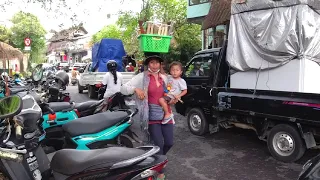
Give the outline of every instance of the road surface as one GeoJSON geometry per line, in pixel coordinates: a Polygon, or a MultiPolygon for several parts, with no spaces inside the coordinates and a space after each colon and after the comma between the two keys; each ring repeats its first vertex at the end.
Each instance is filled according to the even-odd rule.
{"type": "MultiPolygon", "coordinates": [[[[303,158],[296,163],[286,163],[280,162],[271,157],[269,153],[265,142],[259,140],[253,131],[247,130],[237,129],[221,130],[220,132],[203,137],[194,136],[189,131],[187,126],[185,117],[175,113],[175,121],[176,119],[174,145],[168,154],[169,163],[166,169],[166,179],[169,180],[253,180],[288,180],[297,179],[303,164],[309,159],[317,154],[318,150],[309,150],[303,158]]],[[[66,89],[71,95],[71,99],[77,102],[82,102],[90,100],[85,90],[84,94],[77,93],[77,86],[70,86],[66,89]]],[[[135,125],[134,129],[139,135],[139,128],[135,125]]]]}

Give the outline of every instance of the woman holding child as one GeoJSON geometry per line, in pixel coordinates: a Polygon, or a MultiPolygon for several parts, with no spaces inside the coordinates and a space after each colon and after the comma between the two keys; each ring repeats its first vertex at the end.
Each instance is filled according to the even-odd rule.
{"type": "MultiPolygon", "coordinates": [[[[163,59],[158,56],[150,56],[145,59],[144,63],[147,67],[147,71],[139,74],[134,77],[128,82],[121,87],[121,94],[127,95],[135,93],[137,99],[136,104],[139,109],[142,130],[150,137],[154,144],[160,147],[160,151],[159,154],[165,155],[173,145],[173,129],[174,121],[171,109],[169,105],[173,105],[179,101],[180,97],[186,93],[186,85],[184,80],[180,78],[182,71],[181,63],[177,62],[170,65],[170,73],[174,68],[174,73],[175,75],[169,78],[160,72],[163,59]],[[174,92],[179,94],[170,94],[171,91],[168,92],[168,98],[163,96],[168,85],[168,79],[175,79],[179,82],[171,85],[176,91],[174,92]],[[181,88],[180,83],[183,84],[181,88]],[[173,87],[178,85],[179,87],[173,87]]],[[[164,179],[164,174],[160,174],[158,177],[159,180],[164,179]]]]}

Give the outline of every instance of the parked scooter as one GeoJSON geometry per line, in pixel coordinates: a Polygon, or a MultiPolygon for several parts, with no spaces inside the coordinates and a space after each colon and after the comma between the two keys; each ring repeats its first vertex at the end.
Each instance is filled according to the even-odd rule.
{"type": "Polygon", "coordinates": [[[41,111],[39,106],[24,105],[19,96],[6,97],[0,100],[0,119],[4,119],[1,123],[1,137],[5,137],[1,139],[0,158],[0,169],[5,178],[16,180],[34,180],[49,179],[53,178],[57,180],[90,179],[102,179],[106,180],[110,179],[137,180],[149,179],[154,180],[160,172],[165,166],[167,162],[166,156],[155,154],[159,151],[159,147],[153,146],[147,146],[135,148],[117,147],[111,147],[106,149],[88,150],[84,150],[64,149],[59,151],[54,154],[51,163],[39,143],[40,131],[37,125],[37,118],[41,118],[41,111]]]}
{"type": "MultiPolygon", "coordinates": [[[[140,143],[141,141],[135,133],[130,130],[130,127],[133,123],[133,117],[137,112],[137,110],[121,110],[117,111],[100,113],[72,120],[64,124],[58,126],[47,128],[45,129],[43,125],[52,125],[57,122],[54,118],[50,119],[47,121],[39,121],[42,125],[41,127],[45,130],[46,134],[41,140],[43,145],[49,148],[47,152],[58,150],[64,148],[72,148],[85,150],[90,149],[95,149],[108,147],[113,146],[119,146],[133,147],[133,143],[136,142],[140,143]],[[51,146],[55,149],[50,149],[51,146]]],[[[52,114],[48,116],[52,118],[52,114]]]]}
{"type": "MultiPolygon", "coordinates": [[[[140,142],[137,137],[129,128],[131,125],[131,118],[127,119],[130,114],[122,112],[123,116],[118,119],[110,119],[110,113],[108,116],[98,115],[94,117],[88,117],[83,121],[89,121],[91,124],[95,122],[102,121],[98,124],[94,124],[94,127],[90,127],[92,131],[88,132],[85,131],[81,132],[80,127],[77,131],[77,133],[74,132],[66,134],[67,131],[63,128],[69,123],[73,123],[77,118],[96,114],[101,112],[105,105],[102,100],[98,101],[90,101],[82,103],[58,102],[54,102],[48,103],[40,99],[37,103],[40,105],[43,113],[43,117],[41,122],[41,126],[46,133],[45,138],[41,139],[44,145],[48,147],[54,147],[54,149],[49,150],[46,152],[60,149],[71,144],[76,145],[72,148],[89,149],[98,148],[106,144],[120,144],[129,147],[133,147],[132,141],[136,141],[140,142]],[[75,136],[85,135],[86,134],[93,134],[101,137],[98,139],[94,138],[89,141],[82,142],[83,138],[79,139],[75,136]],[[110,127],[115,125],[119,122],[119,127],[110,127]],[[80,141],[74,143],[73,137],[80,141]],[[87,147],[88,143],[91,143],[91,147],[87,147]],[[109,135],[104,135],[104,133],[109,133],[109,135]],[[121,125],[120,120],[124,120],[123,121],[121,125]],[[127,134],[123,134],[125,130],[127,134]],[[71,140],[71,142],[67,141],[64,140],[71,140]],[[106,141],[103,143],[100,141],[106,141]],[[94,142],[100,142],[98,143],[93,143],[94,142]]],[[[57,94],[60,90],[54,86],[49,88],[49,94],[57,94]]],[[[41,75],[42,68],[35,68],[35,72],[33,74],[37,75],[37,74],[41,75]]],[[[41,76],[32,77],[36,83],[41,79],[41,76]]],[[[116,103],[110,102],[110,104],[113,109],[116,103]]],[[[60,82],[65,82],[62,78],[60,82]]],[[[84,129],[88,129],[89,125],[84,129]]],[[[81,123],[86,125],[86,122],[81,123]]],[[[120,106],[124,108],[124,105],[120,106]]]]}
{"type": "Polygon", "coordinates": [[[33,82],[38,88],[38,92],[45,92],[46,103],[47,102],[70,102],[70,97],[69,93],[65,92],[61,92],[60,89],[64,89],[64,91],[66,86],[69,82],[69,77],[67,73],[63,71],[59,71],[55,74],[51,71],[45,72],[46,76],[44,76],[44,71],[42,67],[42,64],[40,64],[35,67],[33,72],[32,75],[33,82]]]}

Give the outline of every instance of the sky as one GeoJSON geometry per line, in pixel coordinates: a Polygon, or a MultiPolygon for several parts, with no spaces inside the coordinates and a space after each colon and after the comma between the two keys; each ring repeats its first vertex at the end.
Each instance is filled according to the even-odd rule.
{"type": "Polygon", "coordinates": [[[52,29],[58,31],[62,29],[65,29],[73,25],[71,18],[73,14],[77,15],[75,24],[83,22],[85,29],[91,34],[98,32],[101,28],[109,24],[115,23],[119,15],[118,13],[121,9],[121,11],[128,11],[139,12],[141,8],[142,4],[142,0],[66,0],[67,4],[67,7],[63,6],[58,7],[62,3],[57,3],[58,0],[52,0],[54,1],[51,5],[51,10],[46,10],[50,7],[42,8],[40,3],[25,3],[29,0],[9,0],[14,3],[5,6],[5,10],[0,10],[0,24],[10,27],[10,19],[16,12],[21,11],[32,13],[38,17],[41,23],[47,31],[47,32],[52,29]],[[107,18],[108,14],[111,14],[110,18],[107,18]],[[71,6],[71,10],[67,9],[71,6]],[[64,26],[58,26],[62,24],[64,26]],[[83,1],[79,3],[79,1],[83,1]]]}

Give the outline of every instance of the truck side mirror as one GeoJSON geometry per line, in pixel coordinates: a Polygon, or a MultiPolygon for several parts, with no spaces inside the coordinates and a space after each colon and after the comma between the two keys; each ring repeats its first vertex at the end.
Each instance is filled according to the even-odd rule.
{"type": "Polygon", "coordinates": [[[83,73],[84,71],[83,67],[82,69],[81,67],[79,70],[79,73],[83,73]]]}

